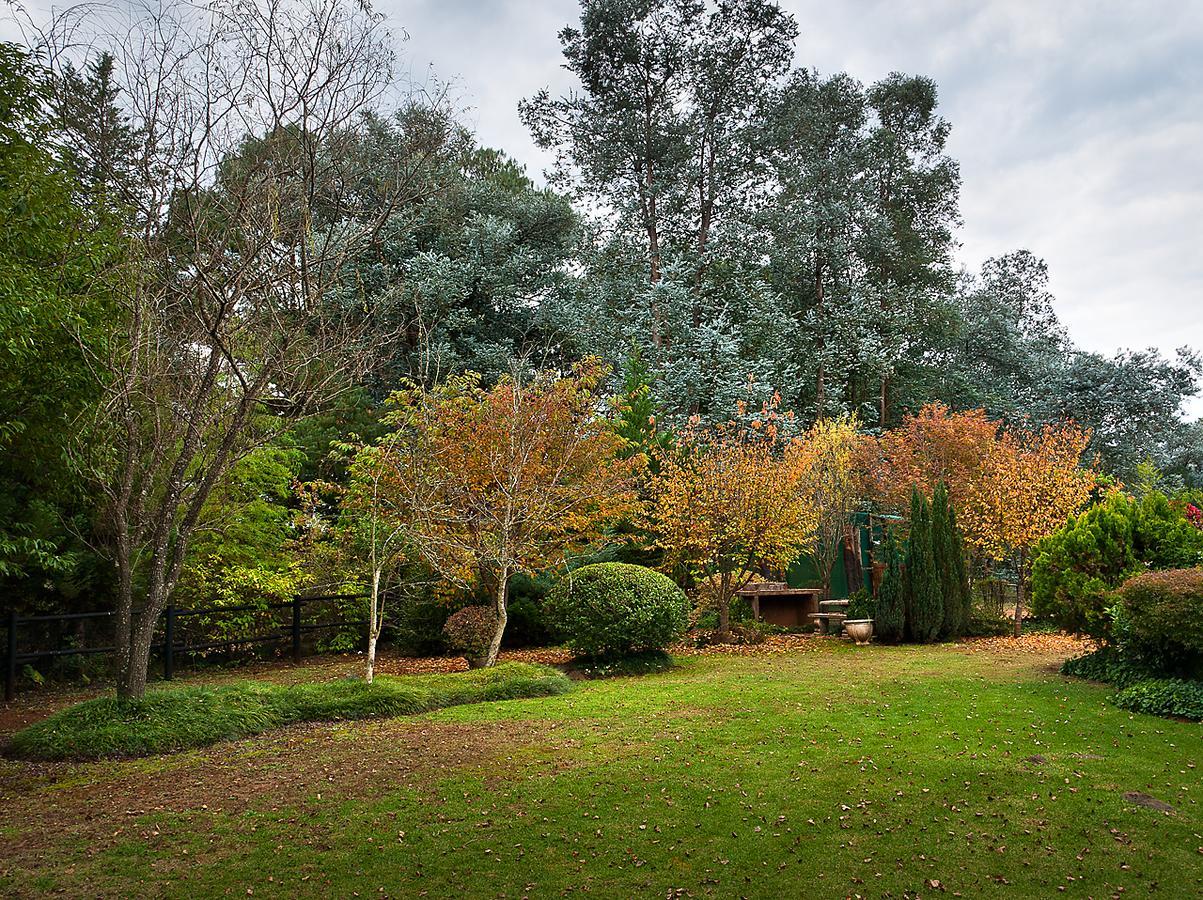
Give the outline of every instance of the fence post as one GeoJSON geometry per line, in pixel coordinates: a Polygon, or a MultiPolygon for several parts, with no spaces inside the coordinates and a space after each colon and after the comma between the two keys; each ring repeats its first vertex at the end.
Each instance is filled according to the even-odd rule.
{"type": "Polygon", "coordinates": [[[298,595],[292,599],[292,624],[291,629],[292,651],[294,662],[300,662],[301,658],[301,599],[298,595]]]}
{"type": "Polygon", "coordinates": [[[5,671],[4,693],[6,702],[11,702],[15,696],[17,642],[16,637],[17,619],[16,610],[11,610],[8,617],[7,656],[5,671]]]}
{"type": "Polygon", "coordinates": [[[166,610],[164,655],[163,662],[164,680],[172,680],[174,669],[174,657],[173,652],[176,609],[173,603],[169,603],[166,610]]]}

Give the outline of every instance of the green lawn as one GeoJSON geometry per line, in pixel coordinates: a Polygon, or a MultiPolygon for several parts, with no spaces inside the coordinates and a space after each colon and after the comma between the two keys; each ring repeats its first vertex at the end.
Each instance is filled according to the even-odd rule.
{"type": "Polygon", "coordinates": [[[411,719],[301,726],[207,749],[141,760],[49,766],[5,761],[0,769],[0,894],[60,891],[76,895],[459,896],[866,896],[1067,896],[1158,895],[1174,899],[1203,893],[1203,726],[1125,713],[1106,704],[1107,688],[1057,676],[1055,654],[1016,655],[991,649],[856,647],[818,640],[812,652],[748,657],[696,656],[667,674],[582,683],[563,696],[458,707],[411,719]],[[1169,813],[1124,798],[1135,791],[1172,806],[1169,813]]]}

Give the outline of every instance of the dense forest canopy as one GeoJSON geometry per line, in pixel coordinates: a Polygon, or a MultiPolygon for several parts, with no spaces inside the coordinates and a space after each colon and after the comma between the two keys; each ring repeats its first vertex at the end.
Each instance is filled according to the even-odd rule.
{"type": "Polygon", "coordinates": [[[336,2],[224,0],[207,13],[170,4],[116,36],[84,14],[73,27],[92,30],[84,51],[49,28],[41,46],[0,48],[0,577],[21,609],[98,607],[145,590],[238,596],[241,584],[292,590],[307,507],[294,485],[339,482],[347,472],[330,447],[377,433],[384,401],[403,384],[432,387],[471,370],[489,384],[510,372],[568,369],[590,354],[609,363],[611,393],[634,368],[646,384],[640,407],[667,427],[723,421],[772,400],[804,427],[817,419],[853,414],[867,431],[889,429],[931,400],[1015,424],[1079,423],[1106,472],[1126,482],[1150,461],[1170,484],[1203,486],[1203,425],[1182,419],[1183,401],[1198,393],[1203,364],[1193,349],[1083,352],[1058,319],[1045,262],[1023,248],[1000,253],[973,273],[956,265],[960,178],[935,82],[920,73],[895,73],[868,85],[849,73],[819,73],[794,56],[800,23],[770,0],[582,0],[580,18],[560,32],[564,63],[579,83],[570,94],[535,93],[517,113],[556,162],[543,185],[502,149],[481,146],[444,92],[398,90],[394,44],[378,14],[336,2]]]}

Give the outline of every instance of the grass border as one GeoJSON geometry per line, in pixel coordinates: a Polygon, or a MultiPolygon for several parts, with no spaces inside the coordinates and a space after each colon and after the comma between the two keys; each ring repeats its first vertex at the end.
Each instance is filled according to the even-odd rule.
{"type": "Polygon", "coordinates": [[[296,723],[387,718],[419,714],[455,705],[554,695],[571,689],[569,678],[550,667],[525,663],[505,663],[495,667],[452,674],[377,677],[371,685],[358,678],[287,685],[245,680],[226,685],[157,688],[140,699],[98,698],[73,705],[13,734],[6,752],[12,757],[35,760],[86,760],[145,756],[206,746],[224,740],[239,739],[296,723]]]}

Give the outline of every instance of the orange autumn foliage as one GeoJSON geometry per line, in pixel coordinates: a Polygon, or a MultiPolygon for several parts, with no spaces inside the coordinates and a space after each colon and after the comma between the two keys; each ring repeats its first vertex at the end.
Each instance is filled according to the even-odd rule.
{"type": "Polygon", "coordinates": [[[392,424],[414,451],[405,455],[407,464],[395,472],[393,488],[404,496],[411,516],[411,541],[425,563],[451,583],[470,589],[486,588],[493,595],[497,629],[489,649],[489,664],[495,660],[507,619],[507,583],[512,574],[542,572],[562,564],[566,554],[597,542],[605,525],[632,516],[638,507],[634,484],[644,458],[617,459],[626,443],[603,416],[600,392],[606,370],[595,360],[585,360],[567,378],[543,373],[527,381],[504,379],[492,388],[485,388],[476,374],[453,377],[430,393],[415,387],[396,396],[392,424]]]}
{"type": "Polygon", "coordinates": [[[1071,422],[1046,426],[1036,431],[1003,425],[988,418],[983,410],[956,412],[935,402],[906,418],[900,427],[869,444],[866,465],[872,497],[884,507],[905,514],[905,500],[913,484],[929,495],[942,480],[946,485],[968,547],[982,559],[992,562],[1013,561],[1019,576],[1020,591],[1015,608],[1015,633],[1020,634],[1029,559],[1035,544],[1058,529],[1087,502],[1097,481],[1097,467],[1081,462],[1091,435],[1071,422]]]}
{"type": "Polygon", "coordinates": [[[906,415],[900,426],[865,444],[867,458],[864,465],[872,498],[885,508],[904,515],[909,506],[912,486],[917,486],[924,495],[930,497],[941,480],[947,486],[951,501],[959,508],[973,484],[980,476],[982,464],[998,440],[1000,423],[988,418],[983,409],[955,412],[943,404],[935,402],[924,405],[918,413],[906,415]]]}
{"type": "Polygon", "coordinates": [[[1006,430],[982,462],[979,477],[972,481],[961,510],[960,521],[969,544],[991,561],[1014,560],[1017,569],[1020,589],[1014,611],[1014,634],[1021,634],[1025,589],[1031,552],[1037,543],[1064,525],[1069,517],[1085,506],[1098,479],[1095,466],[1083,467],[1081,460],[1091,434],[1070,423],[1045,427],[1037,432],[1006,430]]]}
{"type": "Polygon", "coordinates": [[[766,415],[746,425],[732,423],[704,430],[695,423],[683,433],[677,447],[660,460],[659,474],[652,484],[651,522],[670,567],[683,566],[712,589],[720,617],[720,631],[728,630],[730,602],[760,568],[784,569],[814,541],[818,516],[797,487],[801,467],[785,456],[786,442],[780,438],[775,412],[766,408],[766,415]]]}
{"type": "Polygon", "coordinates": [[[1029,552],[1036,543],[1054,532],[1087,503],[1097,479],[1096,468],[1082,466],[1082,457],[1090,437],[1089,433],[1067,422],[1058,426],[1047,426],[1034,432],[1011,429],[1002,432],[983,459],[977,477],[971,481],[963,504],[960,520],[969,542],[988,559],[999,561],[1029,552]]]}
{"type": "Polygon", "coordinates": [[[815,539],[805,553],[814,563],[826,595],[830,596],[833,571],[844,550],[844,542],[856,511],[864,504],[864,448],[869,439],[859,431],[859,419],[852,416],[835,419],[819,419],[801,439],[793,442],[787,451],[787,459],[797,468],[796,477],[801,496],[814,513],[816,522],[815,539]]]}

